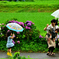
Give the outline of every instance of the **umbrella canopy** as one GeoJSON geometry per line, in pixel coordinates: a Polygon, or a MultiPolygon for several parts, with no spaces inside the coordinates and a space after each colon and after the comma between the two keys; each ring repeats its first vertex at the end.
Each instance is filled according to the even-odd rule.
{"type": "Polygon", "coordinates": [[[57,10],[50,15],[54,16],[55,18],[59,18],[59,9],[57,10]]]}
{"type": "Polygon", "coordinates": [[[21,28],[23,27],[16,23],[9,23],[5,26],[9,29],[17,32],[21,32],[25,29],[21,28]]]}

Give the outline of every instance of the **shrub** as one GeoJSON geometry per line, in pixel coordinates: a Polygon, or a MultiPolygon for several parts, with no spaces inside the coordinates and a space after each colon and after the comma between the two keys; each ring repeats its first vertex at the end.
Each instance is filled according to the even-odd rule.
{"type": "MultiPolygon", "coordinates": [[[[21,57],[19,52],[16,52],[13,57],[13,59],[17,59],[15,58],[20,59],[27,59],[25,56],[21,57]]],[[[28,58],[29,59],[31,59],[29,55],[28,58]]]]}
{"type": "MultiPolygon", "coordinates": [[[[15,39],[14,37],[15,40],[20,40],[21,43],[22,40],[30,41],[34,41],[33,40],[35,41],[36,40],[37,42],[37,37],[39,40],[40,31],[38,30],[36,30],[36,26],[34,25],[35,24],[30,21],[26,21],[25,23],[16,21],[14,20],[10,20],[12,21],[6,21],[8,22],[3,25],[2,23],[1,28],[2,28],[1,31],[2,35],[0,35],[2,39],[3,36],[3,39],[2,40],[6,39],[6,32],[10,30],[6,27],[6,24],[11,23],[16,23],[20,25],[24,28],[24,31],[22,32],[16,32],[12,31],[15,35],[15,39]],[[31,39],[31,40],[30,40],[30,39],[31,39]]],[[[18,42],[20,42],[18,41],[16,41],[18,42]]]]}

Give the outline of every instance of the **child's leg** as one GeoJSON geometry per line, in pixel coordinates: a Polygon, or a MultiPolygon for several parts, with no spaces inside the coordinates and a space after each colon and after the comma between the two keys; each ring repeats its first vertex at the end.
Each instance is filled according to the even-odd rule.
{"type": "Polygon", "coordinates": [[[11,47],[10,49],[10,54],[11,52],[11,47]]]}
{"type": "Polygon", "coordinates": [[[9,49],[6,51],[9,52],[9,49]]]}
{"type": "Polygon", "coordinates": [[[50,52],[50,48],[49,47],[48,52],[50,52]]]}
{"type": "Polygon", "coordinates": [[[10,49],[8,47],[7,54],[8,55],[9,55],[10,49]]]}
{"type": "Polygon", "coordinates": [[[53,47],[51,47],[51,55],[53,51],[53,47]]]}
{"type": "Polygon", "coordinates": [[[50,50],[50,48],[48,48],[47,56],[48,54],[49,56],[50,50]]]}
{"type": "Polygon", "coordinates": [[[12,48],[9,48],[7,54],[7,55],[12,56],[11,49],[12,48]]]}
{"type": "Polygon", "coordinates": [[[55,48],[53,47],[51,47],[51,55],[55,54],[53,52],[55,48]]]}
{"type": "MultiPolygon", "coordinates": [[[[54,55],[56,54],[52,52],[53,56],[54,55]]],[[[56,48],[53,48],[53,52],[54,50],[56,48]]]]}
{"type": "Polygon", "coordinates": [[[10,47],[10,56],[12,56],[11,49],[10,47]]]}

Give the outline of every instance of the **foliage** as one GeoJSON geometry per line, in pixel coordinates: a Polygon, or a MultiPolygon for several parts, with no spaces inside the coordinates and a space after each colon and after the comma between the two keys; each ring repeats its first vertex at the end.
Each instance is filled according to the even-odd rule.
{"type": "MultiPolygon", "coordinates": [[[[1,39],[5,41],[5,44],[4,45],[6,45],[6,38],[7,40],[6,35],[6,31],[7,33],[8,29],[5,25],[8,23],[14,23],[15,22],[21,25],[24,29],[24,31],[19,33],[13,31],[13,33],[14,33],[16,37],[14,39],[15,42],[20,41],[20,44],[15,44],[15,45],[12,50],[14,51],[18,51],[22,50],[20,51],[32,52],[30,51],[34,52],[43,51],[46,47],[47,49],[47,45],[45,44],[47,44],[45,38],[43,38],[39,37],[40,33],[40,31],[36,29],[36,27],[34,23],[30,21],[26,21],[25,23],[21,22],[18,22],[16,19],[14,20],[7,21],[7,23],[1,25],[1,29],[2,27],[1,32],[2,33],[1,38],[2,38],[4,39],[1,39]],[[44,47],[43,49],[41,48],[44,47]],[[44,44],[46,45],[43,45],[44,44]],[[40,47],[41,46],[43,47],[40,47]],[[16,50],[16,48],[17,48],[17,49],[16,50]]],[[[4,47],[3,45],[4,50],[6,50],[6,48],[4,48],[5,46],[4,47]]],[[[2,42],[3,42],[4,41],[2,41],[2,42]]]]}
{"type": "Polygon", "coordinates": [[[6,46],[6,41],[4,40],[2,41],[1,39],[0,44],[0,48],[1,46],[0,50],[3,51],[7,51],[6,46]]]}
{"type": "Polygon", "coordinates": [[[15,58],[20,59],[33,59],[31,58],[30,57],[29,55],[28,58],[24,57],[26,56],[21,57],[19,52],[16,52],[13,57],[13,59],[17,59],[15,58]]]}
{"type": "MultiPolygon", "coordinates": [[[[7,38],[6,38],[6,32],[9,31],[8,28],[6,27],[6,24],[8,24],[8,23],[15,23],[15,22],[17,23],[20,25],[24,28],[24,31],[19,33],[17,32],[12,31],[15,34],[16,37],[14,38],[14,40],[17,43],[17,41],[20,41],[20,44],[15,44],[15,47],[13,47],[13,49],[12,49],[13,51],[17,51],[17,50],[19,51],[20,49],[21,51],[27,51],[28,52],[29,50],[32,50],[33,52],[36,51],[36,52],[39,51],[39,45],[37,45],[39,42],[40,44],[46,44],[46,40],[44,39],[43,38],[41,39],[41,38],[39,38],[39,35],[40,35],[40,31],[36,29],[36,27],[34,23],[31,22],[31,21],[27,21],[24,24],[23,22],[19,22],[17,20],[15,21],[15,20],[10,20],[10,21],[7,21],[7,23],[3,24],[1,26],[2,29],[1,29],[1,33],[2,33],[1,38],[4,38],[2,40],[4,40],[5,41],[6,40],[7,41],[7,40],[6,40],[7,38]],[[41,42],[41,41],[43,41],[41,42]],[[19,47],[19,46],[21,46],[19,47]],[[16,48],[18,48],[16,49],[16,48]],[[42,40],[43,39],[43,40],[42,40]],[[37,47],[38,47],[38,48],[37,47]],[[37,49],[36,49],[37,48],[37,49]]],[[[6,45],[6,43],[5,44],[6,45]]],[[[43,45],[42,45],[43,46],[43,45]]],[[[4,46],[3,46],[4,47],[4,46]]],[[[45,47],[45,46],[44,46],[45,47]]],[[[5,48],[6,49],[6,48],[5,48]]],[[[41,50],[41,49],[40,50],[41,50]]]]}
{"type": "Polygon", "coordinates": [[[15,40],[19,40],[22,41],[20,39],[24,40],[27,39],[25,40],[30,41],[31,38],[32,41],[37,39],[38,37],[39,39],[39,35],[40,31],[38,30],[36,30],[36,26],[34,25],[35,24],[30,21],[26,21],[25,23],[16,21],[14,20],[10,21],[7,22],[7,23],[3,25],[1,25],[1,29],[2,27],[1,32],[2,33],[1,38],[3,34],[4,37],[2,38],[5,39],[6,37],[6,32],[8,31],[8,27],[7,29],[6,24],[10,23],[16,23],[20,25],[24,28],[24,31],[19,33],[20,32],[16,32],[12,31],[15,35],[15,37],[16,35],[15,40]],[[34,40],[34,38],[35,38],[35,39],[34,40]]]}
{"type": "MultiPolygon", "coordinates": [[[[39,42],[34,41],[30,42],[29,42],[22,40],[20,44],[15,44],[15,45],[12,49],[12,51],[16,51],[27,52],[47,52],[48,50],[47,46],[48,48],[47,43],[45,37],[43,40],[43,38],[39,40],[39,42]]],[[[1,41],[0,44],[0,48],[1,46],[0,50],[3,51],[7,51],[6,47],[6,43],[8,42],[5,41],[1,41]],[[4,44],[3,45],[3,43],[4,43],[4,44]]],[[[58,52],[59,50],[59,48],[56,48],[54,52],[58,52]]]]}
{"type": "Polygon", "coordinates": [[[16,52],[13,57],[13,59],[16,59],[17,56],[19,59],[21,59],[21,57],[18,57],[20,53],[18,52],[16,52]]]}

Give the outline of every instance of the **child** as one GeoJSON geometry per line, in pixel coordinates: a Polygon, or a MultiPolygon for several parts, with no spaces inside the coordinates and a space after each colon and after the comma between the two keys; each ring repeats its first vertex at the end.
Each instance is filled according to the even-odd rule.
{"type": "Polygon", "coordinates": [[[50,43],[48,43],[48,47],[49,49],[47,55],[55,55],[54,54],[53,52],[55,48],[56,47],[55,40],[57,36],[57,34],[59,31],[59,29],[56,29],[54,33],[53,29],[52,28],[52,31],[50,31],[51,36],[50,41],[50,43]],[[50,54],[50,53],[51,53],[52,54],[50,54]]]}
{"type": "Polygon", "coordinates": [[[51,34],[49,30],[56,31],[54,30],[58,28],[59,27],[55,24],[57,24],[55,19],[53,19],[52,21],[51,19],[51,24],[50,25],[46,24],[48,25],[44,28],[44,31],[47,31],[46,37],[47,41],[47,43],[49,43],[51,36],[51,34]]]}
{"type": "Polygon", "coordinates": [[[58,32],[58,30],[57,28],[54,32],[53,28],[49,30],[50,34],[49,42],[50,44],[50,39],[54,40],[52,41],[54,42],[58,32]]]}
{"type": "Polygon", "coordinates": [[[12,56],[11,52],[11,48],[15,45],[14,44],[12,41],[14,37],[14,33],[13,35],[11,31],[8,31],[7,34],[7,42],[6,46],[8,49],[7,55],[12,56]]]}

